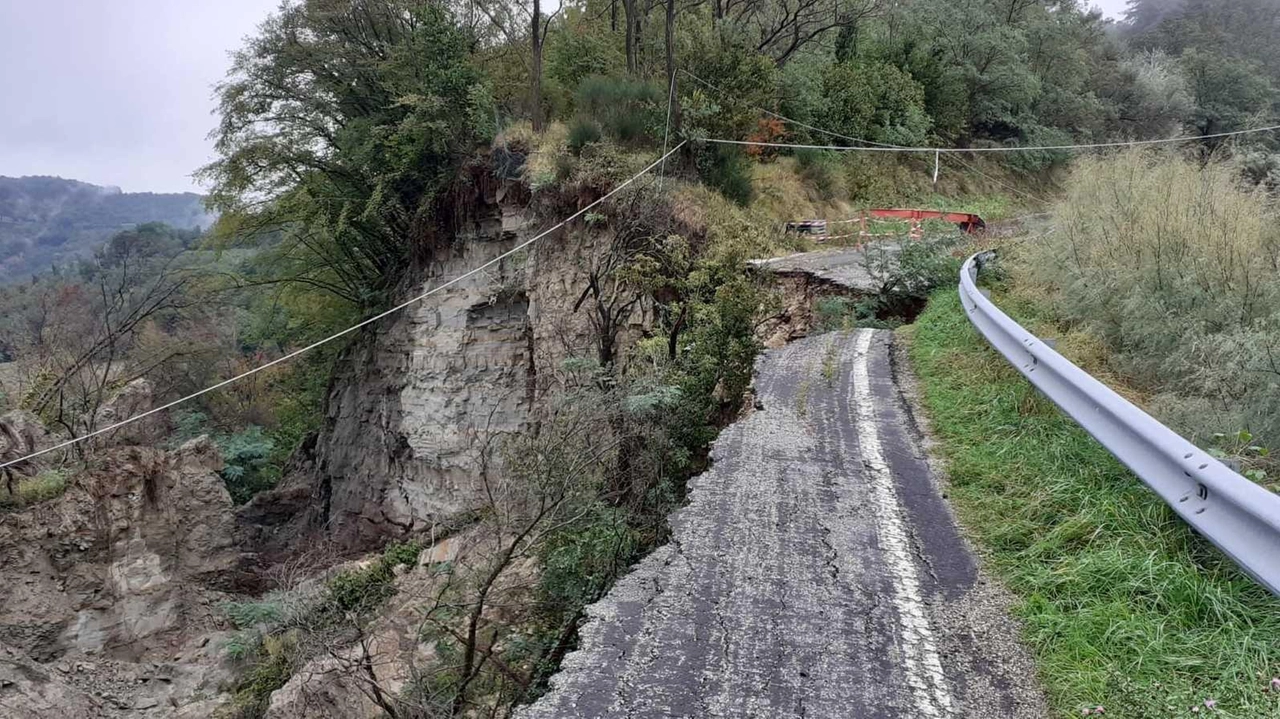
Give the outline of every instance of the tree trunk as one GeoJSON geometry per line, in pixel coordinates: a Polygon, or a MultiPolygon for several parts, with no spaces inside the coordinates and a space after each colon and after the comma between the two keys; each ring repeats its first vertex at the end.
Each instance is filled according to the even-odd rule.
{"type": "Polygon", "coordinates": [[[625,38],[627,67],[629,74],[636,75],[638,71],[637,47],[639,38],[640,22],[637,0],[623,0],[626,28],[625,38]]]}
{"type": "Polygon", "coordinates": [[[532,126],[535,132],[542,132],[544,127],[542,108],[542,46],[540,0],[533,0],[533,5],[531,35],[532,54],[531,73],[531,87],[532,105],[531,116],[532,126]]]}
{"type": "Polygon", "coordinates": [[[680,130],[680,109],[678,101],[675,53],[674,43],[675,37],[676,0],[666,0],[666,23],[665,36],[666,66],[668,77],[668,101],[670,105],[670,124],[672,133],[678,137],[680,130]]]}
{"type": "Polygon", "coordinates": [[[618,0],[610,0],[610,28],[611,32],[616,32],[618,17],[617,4],[618,0]]]}

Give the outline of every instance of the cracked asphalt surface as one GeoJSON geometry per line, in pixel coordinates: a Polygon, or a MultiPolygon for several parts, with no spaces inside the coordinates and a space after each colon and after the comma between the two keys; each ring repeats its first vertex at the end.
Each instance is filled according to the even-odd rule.
{"type": "Polygon", "coordinates": [[[924,452],[909,401],[911,379],[897,366],[891,332],[860,330],[809,337],[763,355],[756,369],[756,395],[761,407],[725,430],[713,447],[714,467],[691,481],[688,505],[672,516],[672,541],[649,556],[588,611],[579,649],[566,658],[547,695],[520,713],[521,719],[688,717],[1045,717],[1047,712],[1002,592],[985,580],[952,517],[924,452]]]}

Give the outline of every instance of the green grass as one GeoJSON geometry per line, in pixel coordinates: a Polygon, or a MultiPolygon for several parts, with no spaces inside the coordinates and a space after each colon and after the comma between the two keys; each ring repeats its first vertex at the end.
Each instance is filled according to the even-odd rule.
{"type": "Polygon", "coordinates": [[[67,486],[65,473],[60,470],[52,469],[43,471],[33,477],[20,477],[16,484],[16,495],[10,495],[0,488],[0,508],[13,509],[25,507],[60,496],[65,492],[67,486]]]}
{"type": "Polygon", "coordinates": [[[1104,706],[1107,716],[1130,718],[1192,716],[1191,706],[1201,707],[1197,716],[1280,717],[1280,692],[1266,691],[1271,678],[1280,675],[1280,602],[1245,576],[1211,546],[1188,529],[1165,504],[1008,366],[969,325],[954,289],[937,292],[915,325],[905,331],[927,410],[949,469],[952,500],[961,520],[986,556],[986,564],[1017,597],[1016,608],[1056,716],[1080,716],[1083,707],[1104,706]],[[1214,710],[1203,706],[1207,699],[1217,700],[1214,710]]]}

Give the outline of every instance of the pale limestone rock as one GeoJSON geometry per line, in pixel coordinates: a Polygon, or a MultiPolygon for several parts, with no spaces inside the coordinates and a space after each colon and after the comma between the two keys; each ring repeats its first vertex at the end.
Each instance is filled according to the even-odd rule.
{"type": "Polygon", "coordinates": [[[134,659],[166,650],[167,642],[195,624],[212,622],[208,598],[236,578],[239,559],[231,501],[217,472],[222,466],[217,450],[207,438],[191,441],[175,452],[138,448],[104,450],[90,470],[74,479],[63,497],[7,515],[0,527],[0,572],[15,581],[0,583],[0,638],[44,661],[68,652],[134,659]]]}

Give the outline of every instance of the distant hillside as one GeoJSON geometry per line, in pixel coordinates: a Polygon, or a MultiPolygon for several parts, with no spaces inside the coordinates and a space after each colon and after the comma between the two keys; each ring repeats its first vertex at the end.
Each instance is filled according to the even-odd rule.
{"type": "Polygon", "coordinates": [[[53,177],[28,177],[12,178],[0,176],[0,284],[46,268],[53,264],[87,254],[117,231],[145,222],[161,222],[177,228],[209,227],[213,218],[205,212],[200,194],[123,193],[120,189],[53,177]]]}

